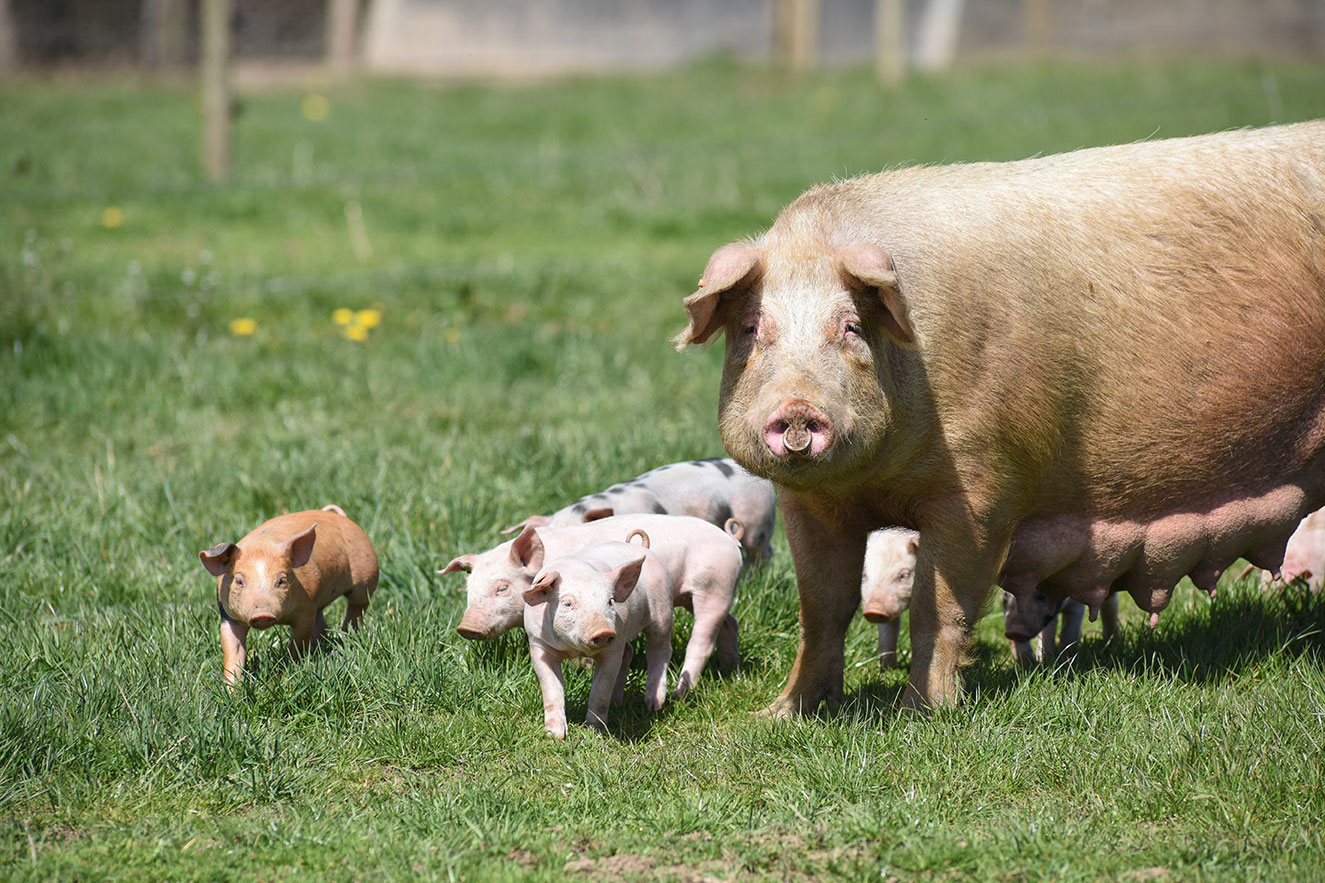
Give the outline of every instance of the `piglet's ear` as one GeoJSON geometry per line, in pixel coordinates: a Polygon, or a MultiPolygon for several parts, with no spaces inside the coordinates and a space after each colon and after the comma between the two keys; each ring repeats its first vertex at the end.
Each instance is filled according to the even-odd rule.
{"type": "Polygon", "coordinates": [[[472,571],[477,561],[478,556],[471,553],[467,553],[452,559],[444,569],[435,572],[439,575],[445,575],[450,573],[462,571],[468,573],[472,571]]]}
{"type": "Polygon", "coordinates": [[[915,555],[918,553],[919,545],[919,541],[918,537],[912,537],[907,540],[906,547],[908,554],[915,555]]]}
{"type": "Polygon", "coordinates": [[[702,344],[721,328],[723,316],[719,308],[722,301],[755,281],[761,272],[761,255],[757,247],[744,243],[732,243],[717,250],[712,256],[699,282],[698,290],[683,301],[690,321],[688,327],[673,339],[680,350],[690,344],[702,344]]]}
{"type": "Polygon", "coordinates": [[[613,507],[599,507],[587,510],[582,517],[582,522],[586,523],[611,517],[615,514],[613,507]]]}
{"type": "Polygon", "coordinates": [[[527,527],[539,527],[546,526],[551,520],[550,516],[536,515],[527,518],[521,522],[503,529],[500,533],[505,535],[522,531],[527,527]]]}
{"type": "Polygon", "coordinates": [[[223,542],[213,547],[199,553],[200,559],[207,570],[211,575],[219,577],[225,573],[229,566],[237,549],[236,545],[231,542],[223,542]]]}
{"type": "Polygon", "coordinates": [[[295,568],[302,567],[310,560],[316,538],[316,522],[309,528],[293,537],[288,544],[290,554],[291,566],[295,568]]]}
{"type": "Polygon", "coordinates": [[[523,597],[527,605],[534,606],[547,602],[549,594],[559,583],[561,579],[559,572],[549,571],[539,575],[528,590],[523,593],[523,597]]]}
{"type": "Polygon", "coordinates": [[[876,289],[885,312],[883,322],[888,335],[902,347],[913,348],[916,338],[899,286],[898,279],[891,256],[879,246],[869,243],[861,243],[839,248],[838,253],[842,271],[851,285],[876,289]]]}
{"type": "Polygon", "coordinates": [[[634,590],[640,577],[645,558],[641,557],[621,566],[616,572],[613,593],[613,599],[618,603],[624,602],[634,590]]]}
{"type": "Polygon", "coordinates": [[[512,541],[510,557],[513,564],[532,573],[537,571],[542,567],[545,551],[544,545],[533,526],[527,526],[516,539],[512,541]]]}

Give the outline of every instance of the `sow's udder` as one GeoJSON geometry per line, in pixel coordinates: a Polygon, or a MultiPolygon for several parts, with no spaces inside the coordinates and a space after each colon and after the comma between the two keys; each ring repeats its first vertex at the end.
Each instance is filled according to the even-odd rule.
{"type": "Polygon", "coordinates": [[[1225,502],[1203,511],[1178,513],[1147,521],[1096,519],[1072,515],[1034,516],[1022,522],[1014,535],[999,585],[1020,598],[1036,589],[1054,598],[1069,597],[1093,607],[1101,604],[1112,591],[1128,592],[1140,609],[1155,613],[1167,606],[1175,584],[1186,575],[1202,590],[1213,591],[1220,573],[1241,556],[1260,568],[1277,572],[1282,563],[1287,539],[1307,510],[1306,495],[1300,487],[1285,486],[1256,497],[1225,502]]]}

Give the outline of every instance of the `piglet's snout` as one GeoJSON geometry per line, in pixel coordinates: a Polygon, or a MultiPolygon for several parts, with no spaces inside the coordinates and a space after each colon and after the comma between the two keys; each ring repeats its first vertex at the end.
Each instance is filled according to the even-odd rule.
{"type": "Polygon", "coordinates": [[[258,612],[251,616],[249,623],[252,627],[261,630],[272,626],[276,624],[276,618],[273,614],[265,612],[258,612]]]}
{"type": "Polygon", "coordinates": [[[488,638],[491,629],[482,615],[474,614],[467,610],[456,630],[463,637],[470,640],[484,640],[488,638]]]}
{"type": "Polygon", "coordinates": [[[896,618],[900,612],[891,607],[879,604],[867,604],[862,611],[866,620],[872,623],[883,623],[888,622],[896,618]]]}
{"type": "Polygon", "coordinates": [[[615,640],[616,634],[614,630],[608,627],[604,627],[590,634],[588,640],[590,645],[596,648],[605,648],[615,640]]]}
{"type": "Polygon", "coordinates": [[[834,436],[832,424],[823,412],[803,399],[792,399],[779,406],[769,417],[764,426],[763,437],[766,445],[773,454],[780,458],[800,457],[815,458],[822,456],[832,444],[834,436]]]}

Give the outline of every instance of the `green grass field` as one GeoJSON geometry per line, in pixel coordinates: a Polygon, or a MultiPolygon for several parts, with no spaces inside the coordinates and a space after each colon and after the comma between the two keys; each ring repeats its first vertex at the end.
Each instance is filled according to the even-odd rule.
{"type": "MultiPolygon", "coordinates": [[[[1325,600],[1294,590],[1267,594],[1229,581],[1215,602],[1182,588],[1154,632],[1126,601],[1122,639],[1104,646],[1094,625],[1079,658],[1055,672],[1014,672],[994,614],[983,620],[963,704],[923,721],[897,711],[905,674],[871,664],[872,627],[860,620],[849,634],[847,700],[839,710],[788,724],[753,717],[777,693],[795,655],[797,602],[787,546],[740,593],[743,667],[653,716],[643,709],[640,666],[606,737],[577,726],[563,744],[542,734],[540,695],[519,633],[479,647],[453,633],[464,603],[458,578],[432,575],[454,555],[494,545],[499,527],[666,462],[722,453],[714,424],[720,348],[677,355],[667,339],[685,323],[681,304],[714,247],[770,224],[778,208],[812,183],[907,163],[1017,158],[1086,146],[1325,116],[1325,67],[1193,64],[976,70],[882,94],[862,69],[794,79],[713,61],[673,75],[507,87],[371,83],[329,90],[326,119],[306,119],[301,89],[243,95],[232,182],[208,186],[197,173],[197,118],[191,92],[111,80],[0,83],[0,876],[12,879],[400,879],[565,879],[578,874],[649,879],[1320,879],[1325,877],[1325,600]],[[222,690],[214,588],[196,553],[279,512],[339,503],[375,540],[384,577],[363,629],[307,662],[290,662],[277,629],[250,640],[251,676],[234,695],[222,690]],[[331,318],[336,309],[378,309],[382,323],[355,342],[331,318]]],[[[582,720],[589,677],[568,677],[568,714],[582,720]]]]}

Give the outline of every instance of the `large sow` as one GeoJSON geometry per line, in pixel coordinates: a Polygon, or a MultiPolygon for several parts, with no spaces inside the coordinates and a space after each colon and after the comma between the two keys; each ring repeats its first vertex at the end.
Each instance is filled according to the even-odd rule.
{"type": "Polygon", "coordinates": [[[1183,574],[1205,589],[1239,556],[1274,571],[1295,525],[1325,498],[1325,121],[1101,148],[1010,163],[910,168],[812,188],[783,211],[766,234],[718,249],[685,306],[691,322],[676,340],[682,346],[727,334],[718,421],[726,448],[746,469],[775,481],[800,584],[801,644],[786,687],[769,713],[806,713],[842,689],[844,634],[856,607],[867,533],[895,524],[922,532],[910,617],[913,660],[905,702],[919,708],[959,697],[958,666],[973,625],[995,583],[1022,597],[1034,590],[1097,607],[1114,591],[1126,591],[1144,611],[1160,611],[1183,574]]]}

